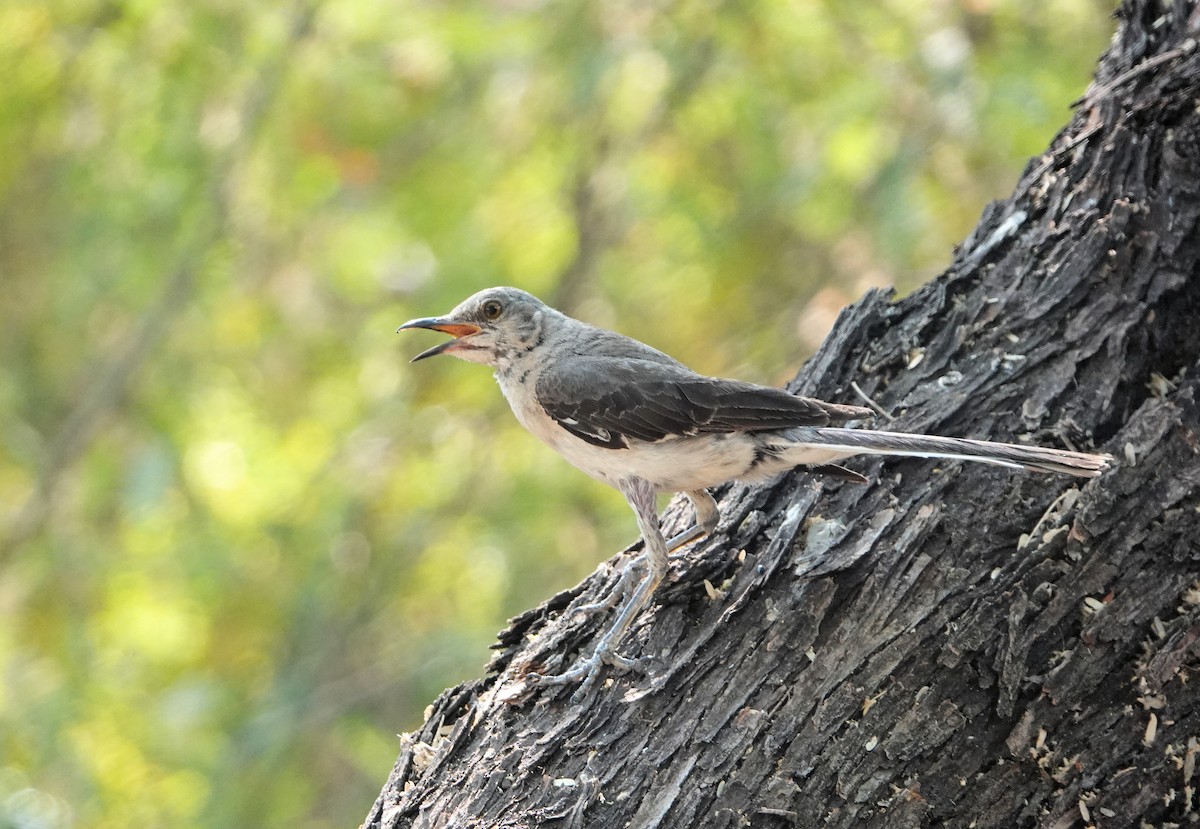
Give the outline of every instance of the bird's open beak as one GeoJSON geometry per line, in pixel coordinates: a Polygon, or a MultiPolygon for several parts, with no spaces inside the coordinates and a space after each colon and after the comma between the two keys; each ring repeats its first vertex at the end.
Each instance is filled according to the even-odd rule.
{"type": "Polygon", "coordinates": [[[459,322],[445,318],[432,317],[411,320],[398,327],[397,332],[409,329],[427,329],[439,331],[452,335],[454,339],[439,344],[420,353],[409,361],[415,362],[444,352],[454,347],[463,338],[479,332],[480,326],[469,323],[459,322]]]}

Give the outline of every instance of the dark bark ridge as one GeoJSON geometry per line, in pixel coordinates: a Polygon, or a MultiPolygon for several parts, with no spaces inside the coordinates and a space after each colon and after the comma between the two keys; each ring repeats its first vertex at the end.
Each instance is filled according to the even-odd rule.
{"type": "MultiPolygon", "coordinates": [[[[375,827],[1076,826],[1157,826],[1200,818],[1194,771],[1200,741],[1200,571],[1200,201],[1200,13],[1195,2],[1130,1],[1119,12],[1119,30],[1071,124],[1028,166],[1011,198],[990,206],[945,273],[899,303],[875,292],[845,311],[824,345],[790,385],[799,394],[855,404],[851,382],[897,417],[891,429],[1109,450],[1117,468],[1092,482],[921,460],[853,462],[876,483],[861,487],[793,472],[766,486],[721,488],[722,522],[715,535],[673,562],[671,576],[628,638],[624,652],[648,656],[648,675],[615,675],[578,705],[559,687],[514,694],[525,672],[565,668],[609,621],[568,611],[605,593],[632,550],[603,565],[582,584],[513,620],[485,677],[441,694],[420,730],[404,737],[400,757],[365,825],[375,827]]],[[[676,502],[664,521],[678,527],[691,516],[676,502]]]]}

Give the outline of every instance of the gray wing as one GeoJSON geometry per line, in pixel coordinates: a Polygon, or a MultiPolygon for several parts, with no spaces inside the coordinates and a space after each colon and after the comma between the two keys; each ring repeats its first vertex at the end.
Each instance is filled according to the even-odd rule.
{"type": "Polygon", "coordinates": [[[631,440],[652,442],[671,437],[708,433],[774,431],[800,426],[825,426],[871,416],[871,410],[795,396],[781,389],[701,376],[681,366],[628,358],[573,356],[546,369],[537,380],[535,394],[545,412],[567,431],[594,445],[615,449],[626,448],[631,440]]]}

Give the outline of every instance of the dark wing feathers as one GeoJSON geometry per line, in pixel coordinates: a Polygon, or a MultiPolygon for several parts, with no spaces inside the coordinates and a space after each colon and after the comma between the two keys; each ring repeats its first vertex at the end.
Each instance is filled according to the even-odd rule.
{"type": "Polygon", "coordinates": [[[826,426],[872,415],[870,410],[795,396],[783,390],[736,381],[702,377],[681,366],[628,358],[573,356],[546,369],[537,380],[535,393],[545,412],[563,427],[585,441],[608,448],[625,448],[630,439],[651,442],[670,437],[706,433],[772,431],[801,426],[826,426]]]}

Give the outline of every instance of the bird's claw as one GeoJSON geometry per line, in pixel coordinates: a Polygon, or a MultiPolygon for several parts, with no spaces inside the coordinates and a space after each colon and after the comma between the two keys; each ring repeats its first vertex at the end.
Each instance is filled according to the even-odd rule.
{"type": "Polygon", "coordinates": [[[560,674],[548,674],[530,673],[524,678],[530,687],[567,685],[579,681],[581,685],[572,693],[571,701],[577,703],[583,699],[591,688],[600,678],[605,666],[610,666],[621,672],[639,671],[646,672],[645,659],[625,657],[605,647],[598,647],[591,655],[579,661],[570,669],[560,674]]]}

